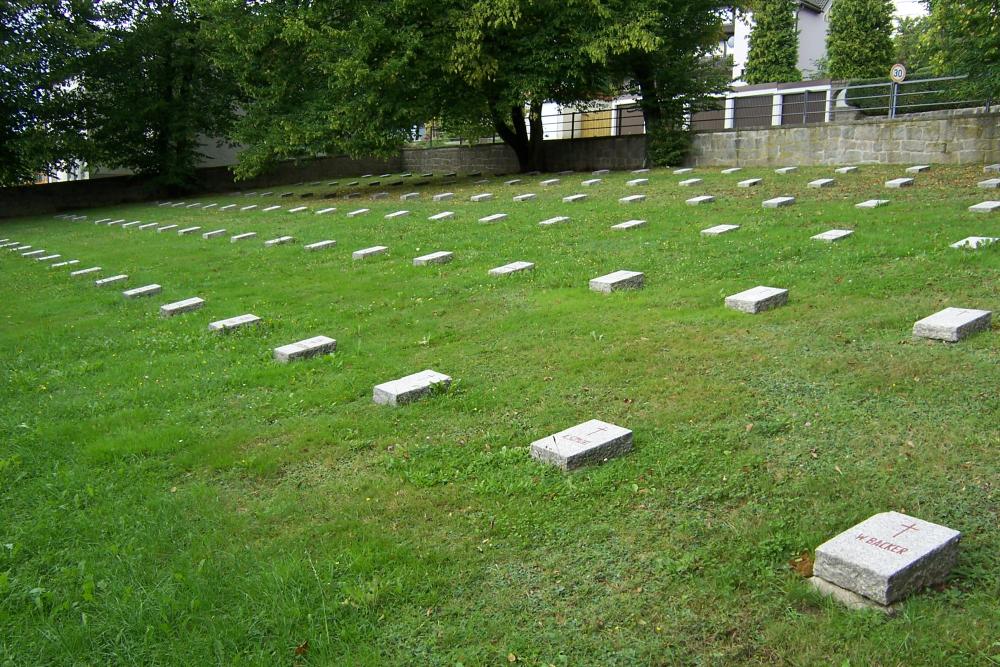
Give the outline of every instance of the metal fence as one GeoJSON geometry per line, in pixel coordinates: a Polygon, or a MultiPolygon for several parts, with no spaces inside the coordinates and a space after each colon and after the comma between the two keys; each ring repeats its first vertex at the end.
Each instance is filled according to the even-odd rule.
{"type": "MultiPolygon", "coordinates": [[[[887,81],[848,82],[827,80],[753,87],[749,90],[735,89],[717,98],[717,108],[697,112],[690,117],[690,128],[698,132],[797,126],[868,116],[893,118],[901,114],[961,108],[989,107],[992,100],[970,99],[962,95],[961,82],[965,76],[910,79],[902,83],[887,81]]],[[[602,109],[568,110],[542,115],[544,139],[549,140],[645,134],[645,124],[639,104],[630,102],[602,109]]],[[[432,125],[420,128],[412,145],[435,146],[501,143],[499,137],[494,135],[471,140],[446,133],[432,125]]]]}

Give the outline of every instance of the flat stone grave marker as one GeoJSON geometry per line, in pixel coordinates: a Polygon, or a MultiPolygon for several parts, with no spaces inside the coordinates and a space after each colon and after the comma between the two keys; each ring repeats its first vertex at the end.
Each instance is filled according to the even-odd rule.
{"type": "Polygon", "coordinates": [[[592,175],[595,176],[601,176],[606,175],[610,173],[610,169],[600,169],[592,171],[592,175]]]}
{"type": "Polygon", "coordinates": [[[15,252],[27,250],[32,248],[34,246],[30,245],[18,245],[16,246],[8,249],[15,252]]]}
{"type": "Polygon", "coordinates": [[[835,179],[831,178],[823,178],[810,181],[807,185],[811,188],[823,188],[832,187],[836,183],[835,179]]]}
{"type": "Polygon", "coordinates": [[[317,211],[316,210],[316,215],[324,215],[329,213],[334,212],[337,210],[335,207],[326,207],[328,208],[323,208],[317,211]]]}
{"type": "Polygon", "coordinates": [[[574,170],[564,170],[557,172],[557,175],[562,176],[572,175],[574,172],[575,174],[574,170]]]}
{"type": "Polygon", "coordinates": [[[447,219],[454,217],[454,212],[450,211],[445,211],[431,216],[427,219],[433,221],[439,221],[447,219]]]}
{"type": "Polygon", "coordinates": [[[304,211],[308,210],[308,206],[302,206],[298,207],[292,208],[287,211],[290,213],[295,213],[304,211]]]}
{"type": "Polygon", "coordinates": [[[380,200],[389,198],[389,192],[382,192],[378,192],[371,195],[370,200],[380,200]]]}
{"type": "Polygon", "coordinates": [[[415,401],[430,394],[435,387],[447,388],[451,382],[451,377],[429,369],[395,380],[376,385],[373,389],[373,401],[377,404],[395,406],[401,405],[415,401]]]}
{"type": "Polygon", "coordinates": [[[979,188],[988,189],[996,189],[1000,188],[1000,178],[994,178],[981,181],[977,184],[979,188]]]}
{"type": "Polygon", "coordinates": [[[721,173],[725,175],[733,174],[742,171],[742,168],[738,167],[730,167],[732,168],[728,168],[721,170],[721,173]]]}
{"type": "Polygon", "coordinates": [[[162,287],[158,284],[152,284],[123,291],[122,293],[123,297],[129,299],[155,295],[162,291],[162,287]]]}
{"type": "Polygon", "coordinates": [[[532,269],[534,268],[535,264],[531,262],[523,261],[516,261],[489,270],[488,274],[492,276],[501,276],[532,269]]]}
{"type": "Polygon", "coordinates": [[[362,208],[346,213],[347,217],[351,218],[359,216],[369,212],[371,210],[367,208],[362,208]]]}
{"type": "Polygon", "coordinates": [[[480,185],[489,183],[489,179],[484,178],[474,182],[475,185],[480,185]]]}
{"type": "Polygon", "coordinates": [[[726,297],[725,302],[726,307],[746,313],[756,314],[785,305],[788,300],[788,289],[763,286],[758,286],[748,290],[726,297]]]}
{"type": "Polygon", "coordinates": [[[133,221],[122,225],[121,227],[124,229],[127,229],[137,225],[141,224],[141,221],[133,221]]]}
{"type": "Polygon", "coordinates": [[[361,176],[359,177],[362,179],[366,179],[374,177],[372,176],[374,175],[370,173],[368,174],[364,174],[361,176]]]}
{"type": "Polygon", "coordinates": [[[108,221],[107,226],[112,226],[124,223],[127,221],[125,219],[120,219],[116,220],[108,221]]]}
{"type": "Polygon", "coordinates": [[[540,186],[547,187],[552,186],[557,184],[561,181],[557,177],[552,179],[547,179],[540,182],[540,186]]]}
{"type": "Polygon", "coordinates": [[[539,222],[539,226],[550,226],[567,222],[571,219],[567,216],[556,216],[539,222]]]}
{"type": "Polygon", "coordinates": [[[522,182],[522,179],[511,179],[504,182],[504,185],[509,186],[511,186],[519,184],[522,182]]]}
{"type": "Polygon", "coordinates": [[[272,247],[292,243],[295,241],[294,236],[281,236],[273,239],[267,240],[263,243],[265,247],[272,247]]]}
{"type": "Polygon", "coordinates": [[[235,243],[241,241],[257,237],[257,233],[253,232],[248,232],[235,235],[231,237],[231,243],[235,243]]]}
{"type": "Polygon", "coordinates": [[[982,213],[991,213],[1000,210],[1000,201],[986,201],[969,207],[969,212],[982,213]]]}
{"type": "Polygon", "coordinates": [[[352,260],[362,260],[372,256],[383,254],[388,251],[388,247],[384,246],[375,246],[359,250],[352,253],[352,260]]]}
{"type": "Polygon", "coordinates": [[[620,270],[589,280],[589,286],[591,291],[606,293],[628,289],[641,289],[644,285],[644,274],[640,272],[624,270],[620,270]]]}
{"type": "Polygon", "coordinates": [[[120,274],[113,276],[97,280],[94,282],[94,286],[101,287],[112,284],[126,281],[129,277],[125,274],[120,274]]]}
{"type": "Polygon", "coordinates": [[[0,248],[7,248],[19,245],[19,242],[14,241],[16,242],[6,242],[2,244],[0,244],[0,248]]]}
{"type": "Polygon", "coordinates": [[[219,229],[213,230],[202,234],[202,239],[209,239],[221,236],[225,234],[227,230],[225,229],[219,229]]]}
{"type": "Polygon", "coordinates": [[[457,172],[450,172],[443,175],[443,178],[452,178],[457,177],[457,172]]]}
{"type": "Polygon", "coordinates": [[[184,202],[179,202],[171,205],[171,207],[181,207],[186,205],[186,203],[184,202]]]}
{"type": "Polygon", "coordinates": [[[417,192],[409,192],[411,193],[406,193],[400,196],[400,201],[406,201],[410,200],[419,199],[421,193],[417,192]]]}
{"type": "Polygon", "coordinates": [[[632,170],[631,174],[641,174],[650,173],[651,170],[647,168],[642,168],[640,169],[632,170]]]}
{"type": "Polygon", "coordinates": [[[910,187],[914,184],[914,178],[907,178],[898,178],[889,180],[885,182],[885,188],[896,189],[910,187]]]}
{"type": "Polygon", "coordinates": [[[36,250],[31,250],[20,253],[24,257],[36,257],[40,255],[44,255],[47,251],[43,249],[38,249],[36,250]]]}
{"type": "Polygon", "coordinates": [[[46,261],[50,262],[56,259],[62,258],[60,254],[51,254],[42,256],[36,258],[36,261],[42,262],[46,262],[46,261]]]}
{"type": "Polygon", "coordinates": [[[523,202],[532,200],[536,199],[536,195],[533,193],[524,193],[526,194],[517,195],[513,197],[513,202],[523,202]]]}
{"type": "Polygon", "coordinates": [[[354,199],[362,197],[360,192],[351,192],[343,196],[346,199],[354,199]]]}
{"type": "Polygon", "coordinates": [[[479,219],[478,222],[483,223],[493,223],[501,221],[507,218],[507,214],[503,213],[497,213],[479,219]]]}
{"type": "Polygon", "coordinates": [[[828,242],[834,242],[847,237],[853,234],[853,230],[832,229],[813,236],[810,239],[828,242]]]}
{"type": "Polygon", "coordinates": [[[703,183],[703,179],[697,178],[689,178],[691,179],[686,179],[679,182],[678,185],[684,187],[692,187],[699,184],[703,183]]]}
{"type": "Polygon", "coordinates": [[[630,187],[644,186],[649,184],[649,178],[638,178],[636,179],[627,180],[626,185],[630,187]]]}
{"type": "Polygon", "coordinates": [[[258,194],[255,192],[246,192],[248,193],[244,193],[245,198],[246,197],[250,197],[255,196],[258,194]]]}
{"type": "Polygon", "coordinates": [[[279,198],[285,198],[293,196],[294,192],[284,192],[279,195],[279,198]]]}
{"type": "Polygon", "coordinates": [[[329,187],[333,187],[338,185],[340,183],[337,181],[330,181],[332,182],[328,182],[325,184],[329,187]]]}
{"type": "Polygon", "coordinates": [[[279,210],[283,207],[279,205],[271,205],[273,206],[269,206],[262,209],[262,212],[270,212],[274,211],[279,210]]]}
{"type": "Polygon", "coordinates": [[[187,235],[198,231],[202,228],[199,226],[195,226],[193,227],[189,227],[177,230],[178,235],[181,236],[187,235]]]}
{"type": "Polygon", "coordinates": [[[953,248],[963,248],[976,249],[981,246],[985,246],[1000,241],[1000,238],[994,237],[971,236],[950,245],[953,248]]]}
{"type": "Polygon", "coordinates": [[[566,196],[561,199],[565,203],[572,203],[585,200],[589,197],[585,194],[573,194],[575,195],[566,196]]]}
{"type": "Polygon", "coordinates": [[[433,172],[427,172],[421,174],[421,178],[430,178],[434,176],[433,172]]]}
{"type": "Polygon", "coordinates": [[[763,201],[763,208],[776,208],[789,206],[795,203],[795,198],[788,196],[782,196],[763,201]]]}
{"type": "Polygon", "coordinates": [[[741,188],[748,188],[756,186],[762,183],[762,178],[750,178],[738,182],[737,186],[741,188]]]}
{"type": "Polygon", "coordinates": [[[872,209],[882,207],[887,205],[891,202],[889,200],[879,199],[870,199],[855,205],[855,208],[864,209],[872,209]]]}
{"type": "Polygon", "coordinates": [[[85,269],[76,270],[71,272],[70,275],[72,277],[89,275],[95,273],[99,272],[102,270],[100,266],[96,266],[85,269]]]}
{"type": "Polygon", "coordinates": [[[645,220],[632,219],[612,226],[611,228],[617,230],[626,230],[638,228],[647,225],[645,220]]]}
{"type": "Polygon", "coordinates": [[[199,202],[195,202],[187,205],[186,208],[194,208],[202,206],[203,205],[199,202]]]}
{"type": "Polygon", "coordinates": [[[261,323],[261,318],[253,314],[242,315],[213,322],[208,325],[209,330],[218,332],[227,333],[236,329],[261,323]]]}
{"type": "Polygon", "coordinates": [[[847,174],[855,172],[859,169],[855,166],[846,166],[840,167],[834,170],[836,174],[847,174]]]}
{"type": "Polygon", "coordinates": [[[208,209],[213,208],[218,206],[218,204],[216,203],[209,203],[202,208],[204,209],[208,209]]]}
{"type": "Polygon", "coordinates": [[[257,204],[255,204],[251,205],[245,206],[240,209],[242,211],[248,211],[253,210],[257,208],[257,204]]]}
{"type": "Polygon", "coordinates": [[[383,219],[389,219],[389,220],[408,216],[411,212],[407,210],[400,210],[385,215],[383,219]]]}
{"type": "Polygon", "coordinates": [[[294,360],[329,354],[335,351],[337,340],[321,335],[278,347],[273,350],[274,359],[281,363],[287,363],[294,360]]]}
{"type": "Polygon", "coordinates": [[[389,178],[393,175],[390,173],[387,173],[379,175],[379,178],[389,178]]]}
{"type": "Polygon", "coordinates": [[[715,200],[714,196],[708,195],[699,196],[687,199],[685,203],[690,206],[705,204],[714,202],[715,200]]]}
{"type": "Polygon", "coordinates": [[[346,187],[355,187],[359,185],[359,181],[354,180],[356,181],[347,182],[346,187]]]}
{"type": "Polygon", "coordinates": [[[693,168],[681,168],[673,170],[673,174],[676,175],[681,175],[688,174],[692,172],[693,172],[693,168]]]}
{"type": "Polygon", "coordinates": [[[443,193],[435,194],[432,198],[433,201],[438,202],[450,200],[454,197],[454,193],[450,192],[445,192],[443,193]]]}
{"type": "Polygon", "coordinates": [[[531,457],[537,460],[554,465],[563,470],[571,470],[592,462],[608,460],[632,451],[633,435],[631,430],[594,419],[533,442],[530,447],[531,457]]]}
{"type": "Polygon", "coordinates": [[[778,174],[784,175],[795,172],[799,169],[793,166],[788,166],[790,167],[786,167],[775,169],[775,173],[778,174]]]}
{"type": "Polygon", "coordinates": [[[587,187],[598,185],[603,181],[599,178],[594,178],[592,179],[588,179],[581,182],[581,185],[587,187]]]}
{"type": "Polygon", "coordinates": [[[949,342],[957,342],[976,332],[989,329],[992,315],[991,311],[949,307],[916,322],[913,327],[913,337],[918,338],[924,338],[949,342]]]}
{"type": "Polygon", "coordinates": [[[961,533],[944,526],[924,521],[908,515],[892,511],[874,515],[822,544],[816,549],[813,571],[815,577],[862,596],[881,605],[890,605],[923,588],[944,581],[957,561],[961,533]]]}
{"type": "Polygon", "coordinates": [[[475,202],[479,202],[492,200],[495,196],[491,193],[482,193],[480,194],[474,195],[470,197],[470,201],[475,202]]]}
{"type": "Polygon", "coordinates": [[[51,265],[51,268],[59,268],[67,266],[72,266],[78,264],[80,260],[72,259],[74,260],[69,260],[57,263],[51,265]]]}
{"type": "Polygon", "coordinates": [[[169,224],[156,228],[157,233],[161,233],[166,231],[170,231],[178,228],[178,225],[174,224],[169,224]]]}
{"type": "Polygon", "coordinates": [[[986,173],[1000,173],[1000,163],[996,163],[998,164],[993,164],[985,166],[983,170],[985,174],[986,173]]]}
{"type": "Polygon", "coordinates": [[[931,166],[927,165],[915,165],[909,167],[905,169],[906,173],[921,173],[929,170],[931,166]]]}
{"type": "Polygon", "coordinates": [[[631,195],[623,197],[619,199],[619,203],[624,203],[626,204],[642,202],[646,199],[646,195],[636,194],[638,195],[631,195]]]}
{"type": "Polygon", "coordinates": [[[219,208],[219,211],[227,211],[236,207],[238,205],[234,204],[230,204],[219,208]]]}
{"type": "Polygon", "coordinates": [[[437,251],[432,253],[414,258],[413,263],[414,266],[423,266],[433,264],[442,264],[451,262],[454,256],[453,252],[445,251],[437,251]]]}
{"type": "Polygon", "coordinates": [[[317,251],[333,247],[337,244],[335,240],[323,240],[317,242],[311,243],[304,246],[305,251],[317,251]]]}

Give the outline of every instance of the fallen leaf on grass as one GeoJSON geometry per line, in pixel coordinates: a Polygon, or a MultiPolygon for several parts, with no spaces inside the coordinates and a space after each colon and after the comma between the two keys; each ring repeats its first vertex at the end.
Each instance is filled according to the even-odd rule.
{"type": "Polygon", "coordinates": [[[808,578],[812,576],[813,572],[813,559],[811,554],[809,551],[805,551],[800,555],[790,560],[789,564],[793,571],[803,578],[808,578]]]}

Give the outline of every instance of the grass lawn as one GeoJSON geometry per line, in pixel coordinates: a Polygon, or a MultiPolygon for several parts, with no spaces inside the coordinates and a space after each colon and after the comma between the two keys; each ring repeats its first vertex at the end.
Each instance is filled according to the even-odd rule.
{"type": "Polygon", "coordinates": [[[330,186],[277,187],[272,197],[200,197],[219,206],[208,210],[140,205],[88,211],[84,223],[41,218],[4,221],[0,235],[82,262],[58,269],[0,249],[0,665],[690,665],[1000,665],[1000,463],[1000,333],[997,325],[956,345],[911,340],[912,323],[950,305],[1000,311],[1000,244],[970,252],[947,247],[966,236],[1000,236],[1000,214],[971,214],[966,207],[997,195],[975,188],[982,168],[935,167],[903,191],[882,187],[903,168],[866,166],[823,190],[805,186],[833,169],[808,167],[787,175],[751,168],[729,176],[704,167],[685,177],[654,170],[646,187],[625,187],[630,173],[612,173],[590,188],[577,173],[548,188],[531,176],[516,186],[430,183],[417,201],[398,201],[412,186],[390,188],[390,199],[318,200],[330,186]],[[948,584],[908,598],[897,617],[847,610],[814,593],[801,574],[815,546],[874,513],[898,510],[963,532],[960,560],[948,584]],[[530,442],[593,417],[631,428],[636,445],[629,455],[567,474],[530,459],[530,442]],[[372,385],[430,368],[454,377],[450,391],[398,409],[372,404],[372,385]],[[757,316],[725,309],[723,297],[758,285],[789,288],[789,305],[757,316]],[[338,340],[335,354],[284,365],[272,361],[272,348],[322,333],[338,340]],[[621,269],[645,272],[645,289],[606,295],[588,291],[588,279],[621,269]],[[189,236],[92,224],[103,217],[203,228],[189,236]],[[260,315],[263,326],[226,335],[209,333],[207,323],[246,313],[260,315]],[[158,316],[159,305],[195,296],[207,300],[202,310],[167,319],[158,316]],[[68,271],[95,265],[129,283],[102,288],[68,271]],[[535,270],[495,279],[487,270],[519,259],[537,263],[535,270]],[[449,265],[414,267],[411,258],[441,249],[455,253],[449,265]],[[159,296],[125,301],[122,288],[163,284],[159,296]],[[833,244],[809,239],[831,228],[854,229],[855,235],[833,244]],[[235,202],[282,205],[278,212],[216,210],[235,202]],[[783,194],[798,197],[791,208],[763,209],[761,200],[783,194]],[[742,227],[721,237],[702,237],[699,230],[728,222],[742,227]],[[386,255],[352,262],[352,250],[387,245],[386,255]],[[885,208],[858,211],[853,204],[872,197],[892,200],[885,208]],[[333,249],[305,253],[302,245],[335,238],[333,249]],[[649,224],[626,232],[609,228],[633,217],[649,224]],[[265,249],[263,241],[287,234],[299,242],[265,249]],[[687,207],[685,198],[715,194],[714,204],[687,207]],[[644,203],[619,205],[619,196],[647,193],[644,203]],[[229,235],[254,231],[258,238],[233,244],[229,235]],[[453,201],[431,202],[432,193],[454,190],[453,201]],[[568,215],[566,224],[540,227],[539,220],[568,215]],[[495,212],[509,215],[496,225],[476,221],[495,212]],[[738,180],[763,177],[758,188],[737,188],[738,180]],[[561,197],[582,192],[590,198],[566,205],[561,197]],[[204,241],[199,233],[219,228],[228,234],[204,241]],[[493,202],[469,202],[478,192],[493,192],[493,202]],[[448,210],[455,218],[431,223],[427,217],[448,210]],[[536,201],[511,202],[528,191],[536,201]]]}

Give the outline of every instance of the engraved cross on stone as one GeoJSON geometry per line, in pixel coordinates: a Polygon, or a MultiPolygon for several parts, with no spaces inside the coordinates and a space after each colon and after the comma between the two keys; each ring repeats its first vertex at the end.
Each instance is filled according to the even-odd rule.
{"type": "Polygon", "coordinates": [[[915,531],[919,531],[914,522],[908,525],[902,524],[902,529],[893,536],[893,539],[911,530],[915,531]]]}
{"type": "Polygon", "coordinates": [[[596,433],[603,432],[607,430],[606,428],[602,426],[597,428],[593,431],[585,435],[585,437],[588,437],[596,433]]]}

